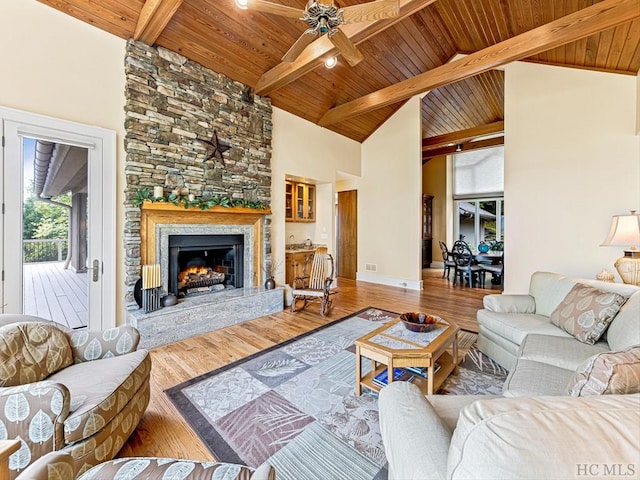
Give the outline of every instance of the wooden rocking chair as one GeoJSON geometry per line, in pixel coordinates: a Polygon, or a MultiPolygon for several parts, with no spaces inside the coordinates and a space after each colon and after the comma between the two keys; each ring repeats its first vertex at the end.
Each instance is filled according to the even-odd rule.
{"type": "Polygon", "coordinates": [[[303,302],[301,309],[305,308],[311,301],[321,300],[321,308],[320,312],[323,317],[328,313],[332,303],[330,296],[337,292],[331,290],[334,274],[334,263],[332,255],[328,254],[326,247],[318,247],[311,261],[307,261],[303,266],[303,275],[294,279],[293,284],[293,300],[291,306],[291,311],[296,312],[298,300],[303,302]]]}

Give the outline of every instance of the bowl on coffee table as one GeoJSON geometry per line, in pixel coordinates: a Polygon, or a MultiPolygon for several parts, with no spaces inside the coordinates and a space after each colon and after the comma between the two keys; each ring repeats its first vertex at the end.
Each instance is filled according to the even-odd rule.
{"type": "Polygon", "coordinates": [[[441,318],[427,313],[419,312],[407,312],[400,315],[400,319],[406,328],[411,331],[421,333],[428,332],[435,329],[438,325],[441,318]]]}

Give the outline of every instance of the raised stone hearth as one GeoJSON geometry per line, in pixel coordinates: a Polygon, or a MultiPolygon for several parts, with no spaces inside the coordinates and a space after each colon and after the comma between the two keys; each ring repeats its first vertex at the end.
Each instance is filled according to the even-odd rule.
{"type": "Polygon", "coordinates": [[[283,291],[281,287],[271,290],[258,287],[247,287],[247,288],[227,290],[213,294],[186,298],[177,305],[146,314],[141,310],[128,312],[128,323],[139,329],[141,336],[140,348],[151,348],[173,342],[274,313],[283,310],[283,291]]]}

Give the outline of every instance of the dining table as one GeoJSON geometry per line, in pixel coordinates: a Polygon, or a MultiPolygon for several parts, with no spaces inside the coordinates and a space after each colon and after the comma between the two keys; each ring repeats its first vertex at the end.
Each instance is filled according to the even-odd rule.
{"type": "MultiPolygon", "coordinates": [[[[503,262],[504,251],[489,251],[487,252],[481,252],[474,254],[474,259],[477,264],[482,265],[501,265],[503,262]]],[[[500,285],[502,282],[502,269],[498,271],[493,271],[499,267],[494,267],[492,268],[488,269],[492,275],[491,283],[494,285],[500,285]]]]}
{"type": "Polygon", "coordinates": [[[500,251],[490,251],[488,252],[480,252],[474,254],[474,258],[477,262],[482,263],[486,263],[490,262],[493,264],[499,264],[503,259],[504,252],[500,251]]]}

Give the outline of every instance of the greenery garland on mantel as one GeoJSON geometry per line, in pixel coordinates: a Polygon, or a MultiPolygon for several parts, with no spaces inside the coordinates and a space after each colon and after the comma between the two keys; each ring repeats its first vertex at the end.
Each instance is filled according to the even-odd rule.
{"type": "Polygon", "coordinates": [[[156,197],[152,194],[152,190],[148,187],[137,191],[135,196],[132,200],[132,204],[137,207],[141,207],[144,202],[161,203],[170,203],[176,206],[182,206],[186,209],[193,208],[199,208],[202,210],[207,210],[213,207],[220,207],[229,208],[236,207],[260,210],[266,210],[270,207],[260,200],[251,201],[239,198],[234,198],[231,196],[217,196],[205,198],[199,197],[190,200],[188,196],[172,193],[168,196],[156,197]]]}

